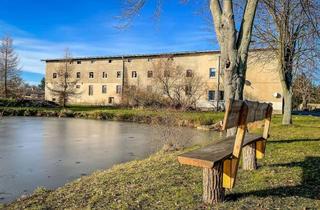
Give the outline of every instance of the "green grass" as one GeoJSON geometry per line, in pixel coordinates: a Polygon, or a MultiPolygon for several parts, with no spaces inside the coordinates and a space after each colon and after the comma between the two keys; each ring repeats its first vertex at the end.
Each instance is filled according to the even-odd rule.
{"type": "MultiPolygon", "coordinates": [[[[208,209],[213,208],[203,204],[201,200],[202,196],[202,171],[198,168],[180,165],[177,161],[177,155],[182,152],[167,153],[159,152],[146,159],[122,164],[104,171],[98,171],[89,176],[83,177],[53,191],[39,189],[30,197],[21,201],[17,201],[6,207],[8,209],[62,209],[66,208],[73,209],[181,209],[208,209]]],[[[227,192],[226,202],[216,206],[217,209],[320,209],[320,118],[301,116],[294,116],[294,126],[281,126],[281,116],[274,116],[271,129],[271,137],[268,142],[266,158],[259,162],[259,169],[253,172],[239,171],[236,186],[232,191],[227,192]]],[[[185,117],[198,117],[188,113],[185,117]]]]}

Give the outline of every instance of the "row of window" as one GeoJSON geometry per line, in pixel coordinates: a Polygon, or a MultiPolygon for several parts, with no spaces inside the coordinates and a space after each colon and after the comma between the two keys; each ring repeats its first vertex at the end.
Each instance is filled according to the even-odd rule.
{"type": "MultiPolygon", "coordinates": [[[[76,64],[80,64],[83,62],[81,60],[77,60],[77,61],[70,61],[70,64],[73,64],[75,62],[76,64]]],[[[127,62],[131,62],[133,60],[131,59],[127,59],[123,61],[127,62]]],[[[109,63],[112,63],[113,61],[114,60],[110,59],[106,61],[109,63]]],[[[152,58],[148,58],[147,60],[148,62],[152,61],[152,58]]],[[[96,60],[92,60],[90,61],[92,64],[96,62],[96,60]]],[[[168,58],[168,60],[172,60],[171,61],[175,59],[172,58],[168,58]]]]}
{"type": "MultiPolygon", "coordinates": [[[[102,94],[107,94],[107,85],[103,85],[102,84],[101,89],[102,94]]],[[[89,96],[93,96],[93,85],[89,85],[88,94],[89,96]]],[[[121,94],[122,92],[122,87],[121,85],[117,85],[116,88],[116,92],[117,94],[121,94]]],[[[80,88],[80,86],[78,87],[77,85],[77,88],[80,88]]]]}
{"type": "MultiPolygon", "coordinates": [[[[185,94],[187,95],[191,95],[192,93],[192,87],[190,86],[186,86],[185,89],[185,94]]],[[[107,94],[107,85],[102,85],[101,88],[101,93],[103,94],[107,94]]],[[[93,96],[93,87],[94,89],[93,85],[89,85],[88,94],[89,96],[93,96]]],[[[117,94],[121,94],[122,92],[122,87],[121,85],[117,85],[116,88],[116,92],[117,94]]],[[[152,91],[152,86],[147,86],[147,91],[152,91]]],[[[130,86],[131,90],[136,90],[136,86],[130,86]]],[[[80,85],[77,85],[76,88],[80,88],[80,85]]]]}
{"type": "MultiPolygon", "coordinates": [[[[214,68],[210,68],[209,73],[209,77],[212,78],[216,76],[216,69],[214,68]]],[[[193,73],[192,70],[188,69],[190,70],[186,70],[186,77],[193,77],[193,73]]],[[[138,76],[138,75],[137,71],[132,71],[131,73],[131,77],[133,78],[137,78],[138,76]]],[[[154,77],[153,76],[153,71],[148,71],[147,73],[147,77],[150,78],[154,77]]],[[[164,76],[166,77],[170,77],[170,72],[168,71],[164,71],[164,76]]],[[[116,76],[117,78],[121,78],[121,71],[117,71],[116,76]]],[[[103,78],[108,78],[108,76],[107,72],[103,72],[102,77],[103,78]]],[[[94,78],[94,72],[89,72],[89,78],[94,78]]],[[[81,72],[77,72],[76,74],[76,78],[81,78],[81,72]]],[[[58,75],[57,73],[53,73],[53,79],[55,79],[59,76],[58,75]]]]}

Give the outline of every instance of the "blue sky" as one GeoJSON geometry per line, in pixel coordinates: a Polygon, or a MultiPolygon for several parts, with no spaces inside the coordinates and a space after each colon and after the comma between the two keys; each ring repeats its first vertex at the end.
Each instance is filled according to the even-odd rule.
{"type": "Polygon", "coordinates": [[[34,85],[39,82],[44,73],[45,66],[40,59],[62,57],[64,48],[69,48],[74,56],[97,56],[142,53],[150,53],[218,49],[215,39],[214,33],[208,29],[208,25],[201,16],[195,14],[198,8],[197,1],[181,5],[178,0],[165,1],[161,17],[159,21],[155,21],[152,15],[154,7],[151,2],[143,9],[141,15],[134,20],[133,25],[125,30],[120,30],[115,27],[118,23],[116,16],[121,15],[121,0],[79,0],[75,1],[67,0],[57,0],[45,1],[35,0],[31,1],[19,0],[1,0],[0,15],[0,36],[9,35],[14,39],[14,44],[21,61],[21,69],[24,71],[22,75],[25,80],[34,85]]]}

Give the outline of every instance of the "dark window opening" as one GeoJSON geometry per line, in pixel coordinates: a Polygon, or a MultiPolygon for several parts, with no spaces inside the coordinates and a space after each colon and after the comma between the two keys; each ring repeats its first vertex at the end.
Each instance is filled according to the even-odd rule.
{"type": "Polygon", "coordinates": [[[107,78],[107,72],[103,72],[102,77],[103,78],[107,78]]]}
{"type": "Polygon", "coordinates": [[[106,85],[102,85],[102,94],[106,94],[107,92],[107,86],[106,85]]]}
{"type": "Polygon", "coordinates": [[[209,73],[209,77],[212,78],[216,76],[216,69],[214,68],[210,68],[209,73]]]}
{"type": "Polygon", "coordinates": [[[57,73],[53,73],[53,79],[57,78],[57,73]]]}
{"type": "Polygon", "coordinates": [[[94,78],[94,72],[89,72],[89,78],[94,78]]]}
{"type": "Polygon", "coordinates": [[[191,96],[192,94],[192,87],[190,85],[186,85],[185,88],[185,93],[187,96],[191,96]]]}
{"type": "Polygon", "coordinates": [[[81,64],[81,61],[77,61],[77,64],[81,64]]]}
{"type": "Polygon", "coordinates": [[[114,97],[109,97],[108,102],[109,104],[113,104],[114,102],[114,97]]]}
{"type": "Polygon", "coordinates": [[[79,72],[76,73],[76,78],[80,78],[81,77],[81,73],[79,72]]]}
{"type": "Polygon", "coordinates": [[[190,69],[186,71],[186,77],[192,77],[193,76],[192,69],[191,71],[190,69]]]}
{"type": "Polygon", "coordinates": [[[121,71],[118,71],[117,74],[117,78],[121,78],[121,71]]]}
{"type": "Polygon", "coordinates": [[[92,96],[93,94],[93,85],[89,85],[89,96],[92,96]]]}
{"type": "Polygon", "coordinates": [[[147,76],[148,78],[152,78],[153,76],[153,71],[148,71],[147,76]]]}
{"type": "Polygon", "coordinates": [[[122,86],[121,85],[117,85],[116,88],[116,92],[117,94],[121,94],[122,92],[122,86]]]}
{"type": "Polygon", "coordinates": [[[136,71],[132,71],[132,78],[137,78],[137,72],[136,71]]]}
{"type": "Polygon", "coordinates": [[[76,85],[76,88],[79,89],[80,87],[80,85],[76,85]]]}
{"type": "Polygon", "coordinates": [[[215,99],[215,91],[213,90],[209,90],[208,93],[208,100],[210,101],[214,101],[215,99]]]}

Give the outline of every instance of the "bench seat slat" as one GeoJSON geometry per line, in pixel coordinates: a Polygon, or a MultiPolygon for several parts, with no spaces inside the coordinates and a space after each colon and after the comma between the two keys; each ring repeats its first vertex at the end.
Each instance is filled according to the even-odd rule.
{"type": "MultiPolygon", "coordinates": [[[[189,152],[183,154],[178,156],[178,161],[182,164],[192,165],[193,166],[207,168],[213,168],[215,162],[217,162],[227,158],[232,154],[235,140],[235,136],[231,136],[223,139],[222,140],[205,147],[189,152]]],[[[243,145],[244,146],[245,146],[253,142],[263,139],[263,137],[259,135],[251,134],[247,133],[244,140],[243,145]]]]}

